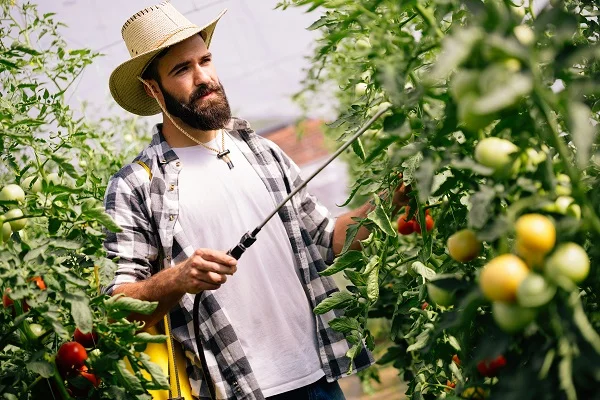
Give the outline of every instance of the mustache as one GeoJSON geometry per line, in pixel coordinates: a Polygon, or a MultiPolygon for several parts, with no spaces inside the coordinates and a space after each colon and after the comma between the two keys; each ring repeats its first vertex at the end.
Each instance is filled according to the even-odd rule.
{"type": "Polygon", "coordinates": [[[220,92],[222,91],[220,85],[216,84],[202,84],[197,87],[197,88],[190,96],[190,103],[193,103],[200,98],[212,92],[220,92]]]}

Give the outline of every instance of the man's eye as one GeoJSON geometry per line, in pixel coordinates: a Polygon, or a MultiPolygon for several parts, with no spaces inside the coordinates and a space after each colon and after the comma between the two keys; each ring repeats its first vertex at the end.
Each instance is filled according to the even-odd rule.
{"type": "Polygon", "coordinates": [[[209,58],[203,60],[203,64],[207,64],[211,62],[212,60],[209,58]]]}
{"type": "Polygon", "coordinates": [[[183,67],[179,69],[176,74],[179,74],[185,71],[186,69],[187,71],[187,67],[183,67]]]}

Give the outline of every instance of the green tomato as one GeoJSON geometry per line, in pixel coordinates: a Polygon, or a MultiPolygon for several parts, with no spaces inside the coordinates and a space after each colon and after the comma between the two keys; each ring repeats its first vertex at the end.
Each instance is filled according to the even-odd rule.
{"type": "Polygon", "coordinates": [[[360,97],[361,96],[363,96],[366,92],[367,88],[367,84],[363,82],[360,82],[355,85],[355,94],[360,97]]]}
{"type": "Polygon", "coordinates": [[[364,52],[370,49],[371,49],[371,45],[368,39],[358,39],[355,43],[355,47],[357,51],[362,52],[364,52]]]}
{"type": "Polygon", "coordinates": [[[535,34],[529,26],[525,25],[521,25],[514,27],[513,32],[518,41],[523,45],[528,46],[534,43],[535,39],[535,34]]]}
{"type": "Polygon", "coordinates": [[[37,193],[41,192],[42,188],[42,181],[41,177],[35,175],[25,178],[22,182],[22,187],[26,190],[31,192],[32,193],[37,193]]]}
{"type": "Polygon", "coordinates": [[[35,336],[37,338],[43,335],[45,332],[44,328],[39,324],[33,323],[29,325],[31,331],[35,336]]]}
{"type": "Polygon", "coordinates": [[[575,283],[580,283],[588,276],[590,268],[590,261],[588,256],[584,249],[579,245],[572,242],[559,245],[546,262],[545,269],[546,273],[551,277],[555,278],[561,276],[565,276],[575,283]]]}
{"type": "Polygon", "coordinates": [[[438,287],[431,283],[427,284],[428,295],[431,301],[432,301],[439,306],[448,307],[454,303],[454,295],[450,292],[438,287]]]}
{"type": "Polygon", "coordinates": [[[22,203],[25,199],[25,194],[23,190],[19,185],[13,184],[9,184],[3,188],[0,192],[0,201],[12,201],[12,202],[16,201],[22,203]]]}
{"type": "MultiPolygon", "coordinates": [[[[20,219],[14,220],[9,222],[11,228],[14,232],[22,230],[27,224],[27,220],[26,218],[22,218],[20,219]]],[[[24,215],[21,209],[15,208],[17,209],[12,209],[5,213],[4,216],[6,220],[20,217],[24,215]]]]}
{"type": "Polygon", "coordinates": [[[476,161],[483,165],[493,169],[496,177],[508,177],[514,175],[520,166],[520,161],[512,156],[515,153],[519,151],[519,148],[511,142],[505,139],[494,137],[488,137],[480,141],[475,148],[475,157],[476,161]]]}
{"type": "Polygon", "coordinates": [[[517,290],[517,300],[518,304],[524,307],[539,307],[548,303],[554,296],[556,292],[556,287],[547,281],[545,277],[536,273],[530,273],[519,286],[517,290]]]}
{"type": "MultiPolygon", "coordinates": [[[[2,242],[6,243],[9,240],[12,233],[12,231],[11,226],[9,222],[5,222],[3,223],[2,224],[2,231],[1,236],[2,242]]],[[[2,222],[4,219],[4,217],[2,217],[2,222]]]]}
{"type": "Polygon", "coordinates": [[[51,173],[47,175],[46,180],[49,184],[51,182],[55,185],[56,185],[60,184],[61,180],[58,174],[56,173],[51,173]]]}
{"type": "Polygon", "coordinates": [[[525,308],[518,305],[496,301],[492,303],[492,315],[497,325],[504,331],[508,333],[515,333],[522,330],[533,321],[535,320],[537,314],[535,309],[525,308]]]}

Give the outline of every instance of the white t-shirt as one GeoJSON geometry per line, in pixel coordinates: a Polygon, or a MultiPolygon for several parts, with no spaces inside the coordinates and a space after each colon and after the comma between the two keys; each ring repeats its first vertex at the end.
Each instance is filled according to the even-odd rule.
{"type": "MultiPolygon", "coordinates": [[[[257,240],[239,259],[237,272],[213,293],[228,317],[239,339],[264,395],[271,396],[311,384],[324,376],[318,353],[315,319],[294,264],[293,253],[285,228],[279,216],[275,215],[257,235],[257,240]]],[[[277,206],[262,181],[233,140],[226,134],[225,148],[229,149],[234,168],[230,169],[224,161],[217,159],[216,153],[200,146],[173,149],[183,165],[179,176],[179,221],[194,247],[227,250],[236,245],[243,234],[253,229],[277,206]]],[[[221,133],[206,146],[221,150],[221,133]]]]}

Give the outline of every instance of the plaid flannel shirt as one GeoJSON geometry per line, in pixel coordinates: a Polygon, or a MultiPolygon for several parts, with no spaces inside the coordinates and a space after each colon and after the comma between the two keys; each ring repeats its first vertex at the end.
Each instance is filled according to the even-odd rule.
{"type": "MultiPolygon", "coordinates": [[[[177,185],[179,172],[184,167],[161,133],[161,125],[153,128],[153,137],[150,145],[135,158],[150,167],[152,179],[141,165],[134,162],[124,167],[112,177],[108,185],[105,200],[106,211],[124,230],[119,233],[107,233],[105,248],[110,259],[117,258],[118,267],[114,279],[104,291],[110,294],[119,284],[141,281],[158,272],[161,266],[167,268],[188,259],[195,251],[178,221],[179,207],[177,185]]],[[[304,188],[278,212],[287,232],[293,250],[295,266],[301,273],[301,280],[312,308],[338,289],[332,279],[317,274],[333,262],[332,238],[335,221],[324,206],[304,188]]],[[[199,318],[204,354],[219,399],[264,399],[263,395],[238,338],[226,316],[211,291],[203,291],[199,318]]],[[[244,120],[233,118],[226,128],[278,204],[302,181],[299,168],[276,144],[257,135],[244,120]]],[[[186,294],[170,312],[172,335],[183,347],[186,356],[188,376],[194,395],[203,400],[211,398],[207,386],[203,379],[195,340],[192,314],[194,295],[186,294]]],[[[331,382],[344,376],[350,367],[349,359],[345,355],[350,346],[342,334],[332,330],[327,322],[342,315],[337,309],[322,315],[315,315],[319,355],[327,380],[331,382]]],[[[354,360],[353,373],[373,364],[372,355],[365,347],[354,360]]]]}

